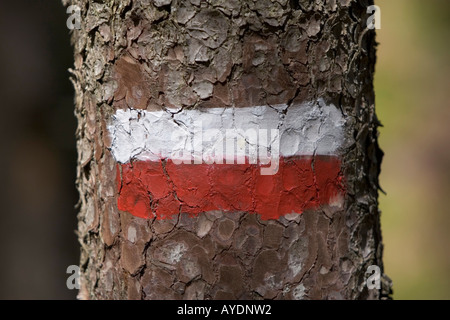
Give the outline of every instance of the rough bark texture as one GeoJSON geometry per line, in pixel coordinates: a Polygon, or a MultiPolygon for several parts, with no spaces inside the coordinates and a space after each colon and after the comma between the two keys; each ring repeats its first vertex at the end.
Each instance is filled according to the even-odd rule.
{"type": "Polygon", "coordinates": [[[74,82],[76,93],[76,115],[78,119],[78,186],[80,194],[79,239],[81,246],[81,299],[378,299],[388,296],[390,284],[383,280],[381,290],[367,290],[365,272],[370,265],[382,266],[382,245],[377,201],[379,168],[382,154],[377,145],[377,120],[374,109],[373,75],[375,60],[375,33],[366,29],[366,8],[373,1],[331,0],[327,1],[251,0],[117,0],[103,3],[91,0],[76,0],[69,3],[81,6],[82,28],[74,31],[72,36],[75,53],[74,82]],[[166,106],[190,108],[212,105],[216,107],[234,107],[310,101],[319,98],[339,106],[346,120],[346,132],[352,140],[342,159],[342,171],[346,181],[345,204],[339,209],[328,206],[301,214],[293,219],[262,221],[258,215],[241,212],[212,212],[192,218],[181,212],[175,220],[145,220],[117,210],[117,165],[109,150],[111,143],[107,130],[108,121],[118,108],[157,110],[166,106]]]}

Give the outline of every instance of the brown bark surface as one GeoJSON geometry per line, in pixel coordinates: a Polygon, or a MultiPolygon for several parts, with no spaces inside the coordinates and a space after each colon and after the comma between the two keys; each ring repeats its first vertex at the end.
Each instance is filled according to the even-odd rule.
{"type": "Polygon", "coordinates": [[[382,266],[382,246],[378,206],[378,176],[382,154],[377,145],[377,120],[374,109],[373,75],[375,60],[375,34],[366,30],[366,7],[371,1],[334,0],[299,1],[277,0],[189,0],[126,0],[101,3],[90,0],[75,0],[70,3],[81,6],[82,28],[73,32],[74,58],[73,80],[76,91],[76,115],[78,119],[78,188],[80,193],[79,238],[81,245],[81,286],[79,298],[87,299],[379,299],[387,296],[391,286],[384,280],[380,290],[367,290],[365,273],[369,265],[382,266]],[[109,150],[111,143],[106,126],[117,108],[157,110],[166,106],[190,108],[207,107],[236,107],[285,103],[301,103],[319,98],[339,106],[346,119],[346,132],[351,139],[342,161],[347,190],[343,209],[325,206],[319,210],[307,211],[291,220],[263,221],[257,215],[244,212],[211,212],[192,219],[181,212],[175,220],[144,220],[117,209],[116,163],[109,150]]]}

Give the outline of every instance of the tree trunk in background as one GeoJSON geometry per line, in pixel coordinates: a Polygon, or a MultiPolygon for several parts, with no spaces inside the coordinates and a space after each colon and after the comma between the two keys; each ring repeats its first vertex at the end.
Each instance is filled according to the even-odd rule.
{"type": "MultiPolygon", "coordinates": [[[[377,299],[389,296],[390,284],[382,274],[381,289],[368,289],[366,284],[368,266],[377,265],[383,271],[382,246],[378,206],[378,176],[382,154],[377,145],[377,121],[374,108],[373,76],[375,60],[375,32],[366,30],[366,1],[336,0],[295,1],[281,0],[229,0],[225,1],[125,0],[102,3],[90,0],[76,0],[71,3],[81,8],[81,30],[74,30],[72,38],[75,52],[74,83],[76,91],[76,115],[78,119],[78,188],[80,193],[79,238],[81,245],[81,286],[79,297],[85,299],[377,299]],[[326,110],[342,120],[342,131],[335,156],[340,166],[335,181],[320,182],[319,165],[324,158],[318,158],[315,148],[309,168],[315,189],[307,202],[300,204],[290,199],[287,203],[304,209],[302,214],[288,214],[281,209],[287,193],[282,194],[265,217],[256,210],[244,210],[229,197],[223,197],[221,208],[228,207],[242,210],[204,210],[209,212],[194,212],[182,195],[190,190],[179,188],[171,193],[179,205],[164,213],[172,219],[155,219],[152,212],[161,208],[164,199],[156,198],[154,191],[145,189],[143,196],[130,186],[137,181],[144,187],[157,188],[168,181],[170,188],[176,188],[177,182],[163,159],[164,183],[142,181],[153,175],[131,163],[120,163],[114,157],[115,139],[111,132],[111,124],[120,110],[147,111],[182,109],[206,110],[210,108],[242,108],[267,105],[281,107],[277,109],[282,124],[300,122],[290,110],[326,110]],[[323,202],[323,188],[333,188],[335,198],[323,202]],[[133,183],[128,175],[140,175],[133,183]],[[148,214],[148,219],[135,217],[148,214]]],[[[284,185],[289,179],[306,193],[310,187],[300,174],[283,178],[284,185]]],[[[302,126],[326,125],[325,114],[302,126]]]]}

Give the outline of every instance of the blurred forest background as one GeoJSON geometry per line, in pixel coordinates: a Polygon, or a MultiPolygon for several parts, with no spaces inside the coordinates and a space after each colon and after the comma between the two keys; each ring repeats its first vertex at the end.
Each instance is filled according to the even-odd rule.
{"type": "MultiPolygon", "coordinates": [[[[66,289],[66,267],[78,263],[78,245],[75,233],[77,192],[74,187],[76,159],[74,132],[77,124],[73,115],[73,92],[67,69],[73,65],[69,31],[66,27],[67,15],[59,0],[16,0],[0,2],[0,93],[3,114],[0,118],[0,163],[2,180],[0,198],[2,205],[0,216],[0,299],[74,299],[77,292],[66,289]]],[[[378,56],[375,80],[377,114],[384,127],[380,129],[380,144],[386,155],[382,166],[381,185],[388,195],[379,195],[385,251],[385,270],[394,282],[394,299],[450,299],[450,142],[450,99],[449,62],[450,0],[375,0],[381,8],[381,30],[377,30],[378,56]]]]}
{"type": "Polygon", "coordinates": [[[380,194],[380,208],[382,212],[382,229],[385,248],[384,255],[385,270],[394,282],[394,299],[450,299],[450,106],[450,0],[374,0],[381,9],[381,29],[377,30],[378,54],[375,78],[376,106],[378,117],[384,126],[380,131],[380,144],[385,153],[380,181],[387,195],[380,194]]]}

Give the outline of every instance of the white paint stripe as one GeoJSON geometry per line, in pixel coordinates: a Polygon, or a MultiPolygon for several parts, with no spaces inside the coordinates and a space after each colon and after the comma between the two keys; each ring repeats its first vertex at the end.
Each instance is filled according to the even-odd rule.
{"type": "Polygon", "coordinates": [[[112,137],[111,151],[116,160],[121,163],[126,163],[132,159],[157,161],[163,158],[170,158],[174,160],[186,160],[190,153],[194,151],[194,157],[198,157],[197,151],[202,152],[204,161],[206,155],[221,157],[220,152],[223,148],[223,159],[234,160],[235,151],[241,157],[247,147],[246,155],[252,157],[256,149],[260,154],[274,149],[277,141],[274,130],[279,129],[279,147],[280,155],[286,157],[297,155],[337,155],[344,142],[344,119],[340,111],[333,105],[325,105],[321,99],[317,102],[305,103],[287,108],[287,105],[267,106],[259,106],[240,108],[211,108],[199,110],[185,109],[178,113],[173,114],[168,111],[117,110],[108,129],[112,137]],[[238,151],[224,147],[229,140],[225,139],[227,134],[236,135],[246,135],[246,143],[238,142],[238,151]],[[265,132],[271,140],[261,139],[265,132]],[[198,133],[203,133],[203,140],[198,139],[198,133]],[[252,133],[258,132],[257,138],[252,137],[252,133]]]}

